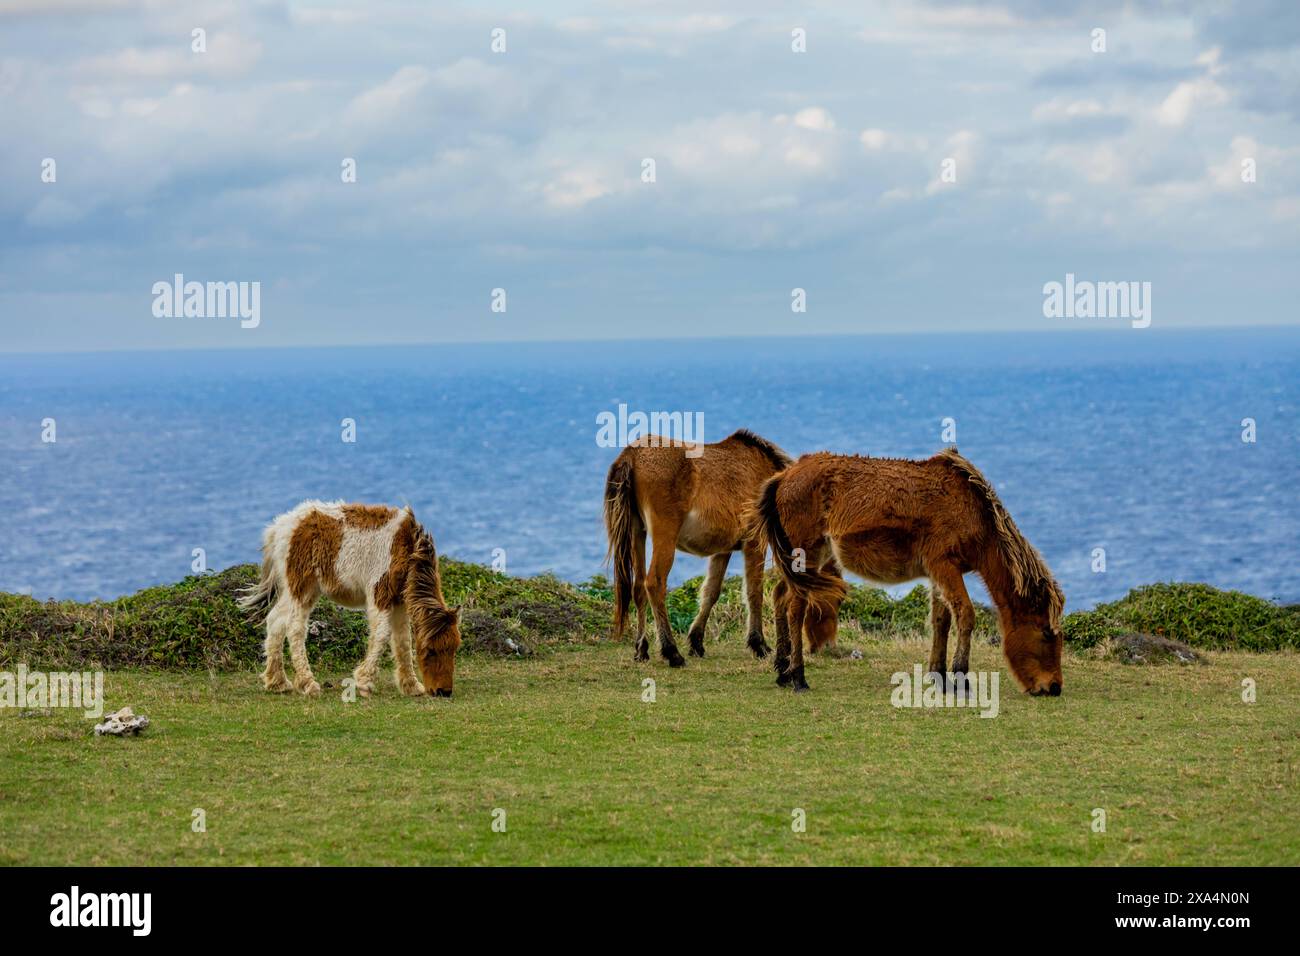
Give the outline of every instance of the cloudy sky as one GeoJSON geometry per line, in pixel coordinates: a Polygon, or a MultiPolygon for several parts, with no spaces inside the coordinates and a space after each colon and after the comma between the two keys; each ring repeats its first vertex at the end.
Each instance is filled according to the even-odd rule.
{"type": "Polygon", "coordinates": [[[1081,279],[1152,282],[1153,327],[1296,322],[1300,244],[1300,3],[1014,2],[999,4],[688,2],[385,3],[0,0],[0,350],[30,350],[1061,328],[1118,323],[1043,317],[1043,284],[1073,273],[1081,279]],[[261,325],[243,330],[236,319],[154,317],[152,284],[178,273],[190,280],[261,283],[261,325]],[[793,288],[806,289],[807,312],[791,312],[793,288]],[[506,289],[506,312],[490,310],[494,288],[506,289]],[[806,53],[791,50],[794,29],[806,30],[806,53]],[[341,181],[346,158],[356,160],[356,183],[341,181]],[[1256,182],[1241,181],[1245,159],[1255,160],[1256,182]],[[205,30],[206,52],[192,50],[194,29],[205,30]],[[492,51],[493,30],[505,30],[505,52],[492,51]],[[1093,52],[1095,29],[1105,29],[1106,52],[1093,52]],[[655,182],[643,182],[643,160],[655,160],[655,182]]]}

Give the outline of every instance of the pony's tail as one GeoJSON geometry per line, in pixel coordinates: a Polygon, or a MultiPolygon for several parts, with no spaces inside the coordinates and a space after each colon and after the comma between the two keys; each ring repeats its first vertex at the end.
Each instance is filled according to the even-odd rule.
{"type": "Polygon", "coordinates": [[[783,475],[779,473],[764,483],[752,507],[746,534],[756,537],[763,547],[772,550],[774,563],[788,587],[799,594],[818,615],[835,615],[847,592],[846,586],[841,576],[823,570],[819,567],[806,566],[801,570],[796,568],[794,550],[782,522],[777,497],[783,475]]]}
{"type": "Polygon", "coordinates": [[[633,468],[630,458],[620,458],[611,467],[607,476],[604,501],[604,518],[608,540],[607,562],[611,562],[614,579],[614,635],[621,636],[625,626],[634,583],[634,554],[637,527],[641,521],[637,506],[633,468]]]}
{"type": "Polygon", "coordinates": [[[257,583],[239,591],[237,599],[238,605],[245,611],[254,613],[259,618],[265,617],[276,596],[276,577],[274,573],[273,549],[274,527],[269,527],[264,535],[260,576],[257,583]]]}
{"type": "Polygon", "coordinates": [[[276,594],[276,585],[272,560],[268,549],[262,560],[259,582],[241,590],[237,599],[238,605],[246,611],[254,613],[258,617],[264,617],[274,601],[276,594]]]}
{"type": "Polygon", "coordinates": [[[781,521],[777,499],[781,476],[777,474],[765,481],[751,507],[746,530],[746,536],[757,540],[764,549],[770,549],[777,569],[789,584],[797,574],[793,567],[791,544],[781,521]]]}

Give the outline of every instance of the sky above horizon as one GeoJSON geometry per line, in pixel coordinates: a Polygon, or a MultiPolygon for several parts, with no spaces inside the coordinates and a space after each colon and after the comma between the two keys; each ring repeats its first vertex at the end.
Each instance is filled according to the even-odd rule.
{"type": "Polygon", "coordinates": [[[0,351],[376,344],[410,342],[1128,328],[1128,317],[1045,317],[1043,285],[1067,280],[1150,283],[1151,327],[1296,323],[1300,234],[1300,3],[1114,2],[898,3],[637,2],[504,4],[144,2],[125,0],[0,0],[0,351]],[[259,283],[256,328],[231,317],[159,316],[155,284],[185,281],[259,283]],[[807,311],[792,311],[794,289],[804,290],[807,311]]]}

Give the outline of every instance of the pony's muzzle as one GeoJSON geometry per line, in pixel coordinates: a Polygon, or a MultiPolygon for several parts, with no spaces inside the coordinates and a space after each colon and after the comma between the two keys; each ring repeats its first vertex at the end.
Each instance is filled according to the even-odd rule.
{"type": "Polygon", "coordinates": [[[449,688],[439,688],[431,692],[431,696],[439,698],[451,698],[453,694],[452,690],[449,688]]]}
{"type": "Polygon", "coordinates": [[[1049,695],[1055,697],[1060,695],[1062,690],[1062,686],[1059,682],[1053,681],[1048,690],[1049,695]]]}

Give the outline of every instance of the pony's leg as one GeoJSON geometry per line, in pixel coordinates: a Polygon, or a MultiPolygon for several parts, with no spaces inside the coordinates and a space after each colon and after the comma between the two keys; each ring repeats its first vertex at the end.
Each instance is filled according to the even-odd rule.
{"type": "Polygon", "coordinates": [[[927,672],[939,675],[939,679],[943,680],[947,669],[947,642],[952,617],[951,612],[936,586],[932,584],[930,591],[930,617],[932,641],[927,672]]]}
{"type": "Polygon", "coordinates": [[[388,623],[391,635],[395,665],[394,679],[397,686],[404,695],[417,696],[425,693],[424,686],[416,674],[413,666],[412,641],[409,619],[404,608],[396,608],[388,613],[388,623]]]}
{"type": "MultiPolygon", "coordinates": [[[[803,647],[803,636],[804,622],[808,608],[806,598],[796,590],[792,588],[789,596],[787,620],[789,629],[790,655],[789,662],[784,676],[795,692],[809,690],[804,674],[803,647]]],[[[778,675],[778,683],[784,683],[778,675]]]]}
{"type": "Polygon", "coordinates": [[[757,542],[748,542],[743,546],[744,577],[748,610],[747,629],[747,645],[757,659],[762,659],[769,653],[770,649],[764,640],[762,624],[763,578],[765,551],[757,542]]]}
{"type": "Polygon", "coordinates": [[[959,688],[965,685],[965,677],[969,664],[970,642],[975,618],[974,607],[967,592],[962,574],[954,565],[943,564],[929,569],[931,581],[938,586],[955,619],[957,634],[957,646],[953,656],[951,671],[959,688]]]}
{"type": "Polygon", "coordinates": [[[370,696],[374,690],[374,684],[377,667],[390,638],[390,629],[387,613],[379,611],[371,602],[367,607],[367,616],[369,627],[369,643],[364,659],[358,664],[353,673],[357,693],[364,697],[370,696]]]}
{"type": "Polygon", "coordinates": [[[285,672],[283,650],[284,644],[292,614],[292,599],[285,593],[269,611],[266,622],[266,635],[264,647],[266,663],[262,678],[265,689],[274,692],[285,692],[293,689],[285,672]]]}
{"type": "Polygon", "coordinates": [[[783,686],[789,681],[786,672],[788,667],[791,647],[790,642],[788,617],[790,588],[784,579],[778,579],[773,594],[773,605],[776,642],[774,661],[778,684],[783,686]]]}
{"type": "Polygon", "coordinates": [[[306,650],[306,638],[311,613],[315,605],[314,600],[310,606],[304,607],[295,603],[291,604],[291,613],[288,626],[291,657],[295,673],[293,681],[294,688],[309,696],[318,696],[321,692],[320,684],[314,679],[306,650]]]}
{"type": "Polygon", "coordinates": [[[637,634],[634,661],[649,661],[649,643],[646,634],[646,620],[648,601],[646,586],[646,563],[645,559],[646,537],[644,528],[639,526],[634,542],[633,552],[634,566],[633,599],[636,607],[637,617],[637,634]]]}
{"type": "Polygon", "coordinates": [[[654,618],[659,641],[660,653],[672,668],[684,666],[685,662],[675,643],[666,607],[667,579],[673,563],[680,523],[660,518],[652,529],[652,553],[646,580],[646,591],[654,618]]]}
{"type": "Polygon", "coordinates": [[[710,557],[706,577],[700,592],[698,613],[688,632],[689,653],[694,656],[703,657],[705,653],[704,640],[708,618],[718,599],[731,556],[731,552],[723,552],[710,557]]]}

